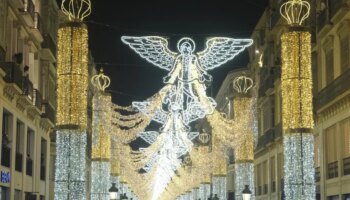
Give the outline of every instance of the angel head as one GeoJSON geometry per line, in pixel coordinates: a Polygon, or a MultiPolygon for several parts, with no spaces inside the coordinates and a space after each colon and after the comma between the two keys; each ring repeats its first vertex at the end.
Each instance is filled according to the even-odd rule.
{"type": "Polygon", "coordinates": [[[187,54],[192,54],[194,52],[195,48],[195,42],[190,38],[185,37],[180,39],[177,45],[178,51],[182,54],[189,55],[187,54]]]}

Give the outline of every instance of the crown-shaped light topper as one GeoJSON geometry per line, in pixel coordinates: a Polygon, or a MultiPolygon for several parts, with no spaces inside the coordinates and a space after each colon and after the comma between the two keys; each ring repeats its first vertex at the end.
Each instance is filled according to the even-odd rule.
{"type": "Polygon", "coordinates": [[[91,14],[91,4],[90,0],[62,0],[61,7],[61,9],[66,16],[68,17],[69,21],[76,21],[80,22],[84,20],[84,18],[85,18],[91,14]]]}
{"type": "Polygon", "coordinates": [[[91,82],[94,87],[98,89],[98,91],[104,92],[106,88],[110,85],[110,81],[111,82],[109,77],[105,75],[104,76],[103,69],[101,68],[99,73],[98,75],[94,75],[91,79],[91,82]]]}
{"type": "Polygon", "coordinates": [[[234,79],[233,82],[233,87],[238,93],[242,94],[246,94],[253,86],[253,81],[252,79],[248,77],[243,75],[244,76],[239,76],[234,79]]]}
{"type": "Polygon", "coordinates": [[[309,17],[310,11],[310,5],[307,1],[299,0],[290,0],[286,2],[281,6],[280,11],[281,15],[286,19],[288,24],[291,25],[295,26],[302,25],[305,20],[309,17]]]}

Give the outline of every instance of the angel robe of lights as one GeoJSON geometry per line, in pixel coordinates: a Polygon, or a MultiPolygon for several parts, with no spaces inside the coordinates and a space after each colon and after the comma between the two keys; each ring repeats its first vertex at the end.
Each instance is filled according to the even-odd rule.
{"type": "Polygon", "coordinates": [[[140,154],[138,159],[142,158],[141,167],[147,171],[156,170],[157,172],[153,180],[152,186],[156,186],[152,200],[157,198],[165,188],[174,173],[169,173],[169,169],[176,170],[180,164],[179,158],[191,150],[192,144],[192,140],[199,134],[196,132],[191,132],[189,124],[198,119],[203,118],[207,115],[213,113],[216,106],[215,100],[207,96],[205,83],[210,82],[213,78],[206,72],[226,63],[237,55],[254,42],[250,39],[237,39],[221,37],[212,38],[207,41],[205,50],[195,54],[195,42],[189,38],[182,38],[177,44],[178,54],[168,49],[168,43],[166,39],[158,36],[151,36],[137,37],[123,36],[122,41],[149,62],[170,72],[163,80],[165,84],[170,85],[167,90],[162,91],[162,105],[152,113],[150,108],[153,102],[149,101],[139,102],[133,102],[133,106],[143,113],[149,116],[155,121],[163,125],[159,132],[153,131],[143,132],[138,135],[151,145],[147,148],[140,149],[140,154]],[[163,169],[163,173],[159,172],[163,169]]]}

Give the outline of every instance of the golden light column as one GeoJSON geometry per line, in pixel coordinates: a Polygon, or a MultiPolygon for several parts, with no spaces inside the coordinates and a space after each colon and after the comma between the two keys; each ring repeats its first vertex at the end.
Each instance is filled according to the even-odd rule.
{"type": "Polygon", "coordinates": [[[80,200],[84,200],[87,198],[86,169],[86,155],[87,137],[86,133],[87,125],[87,100],[88,78],[88,33],[87,28],[83,21],[91,12],[91,5],[90,0],[63,0],[61,6],[63,13],[67,15],[68,21],[60,25],[58,32],[57,45],[57,98],[56,121],[57,132],[56,135],[56,148],[55,177],[55,190],[54,200],[65,200],[69,199],[80,200]]]}
{"type": "Polygon", "coordinates": [[[315,191],[313,159],[314,144],[312,130],[314,126],[312,108],[312,85],[311,62],[311,35],[306,27],[301,26],[309,15],[310,9],[310,5],[307,1],[297,0],[290,0],[282,5],[280,10],[282,15],[287,21],[290,27],[288,31],[282,35],[281,40],[282,72],[281,79],[282,101],[282,119],[283,135],[284,157],[284,189],[287,200],[311,200],[315,199],[315,191]]]}

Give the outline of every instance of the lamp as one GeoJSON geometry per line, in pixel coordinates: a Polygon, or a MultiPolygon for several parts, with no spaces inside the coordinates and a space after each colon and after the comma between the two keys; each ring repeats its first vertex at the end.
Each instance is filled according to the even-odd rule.
{"type": "Polygon", "coordinates": [[[242,192],[242,196],[243,200],[250,200],[251,199],[251,195],[252,193],[249,188],[249,185],[245,185],[245,187],[243,191],[242,192]]]}
{"type": "Polygon", "coordinates": [[[118,190],[116,186],[116,183],[112,183],[112,187],[109,189],[110,199],[111,200],[117,200],[118,194],[118,190]]]}

